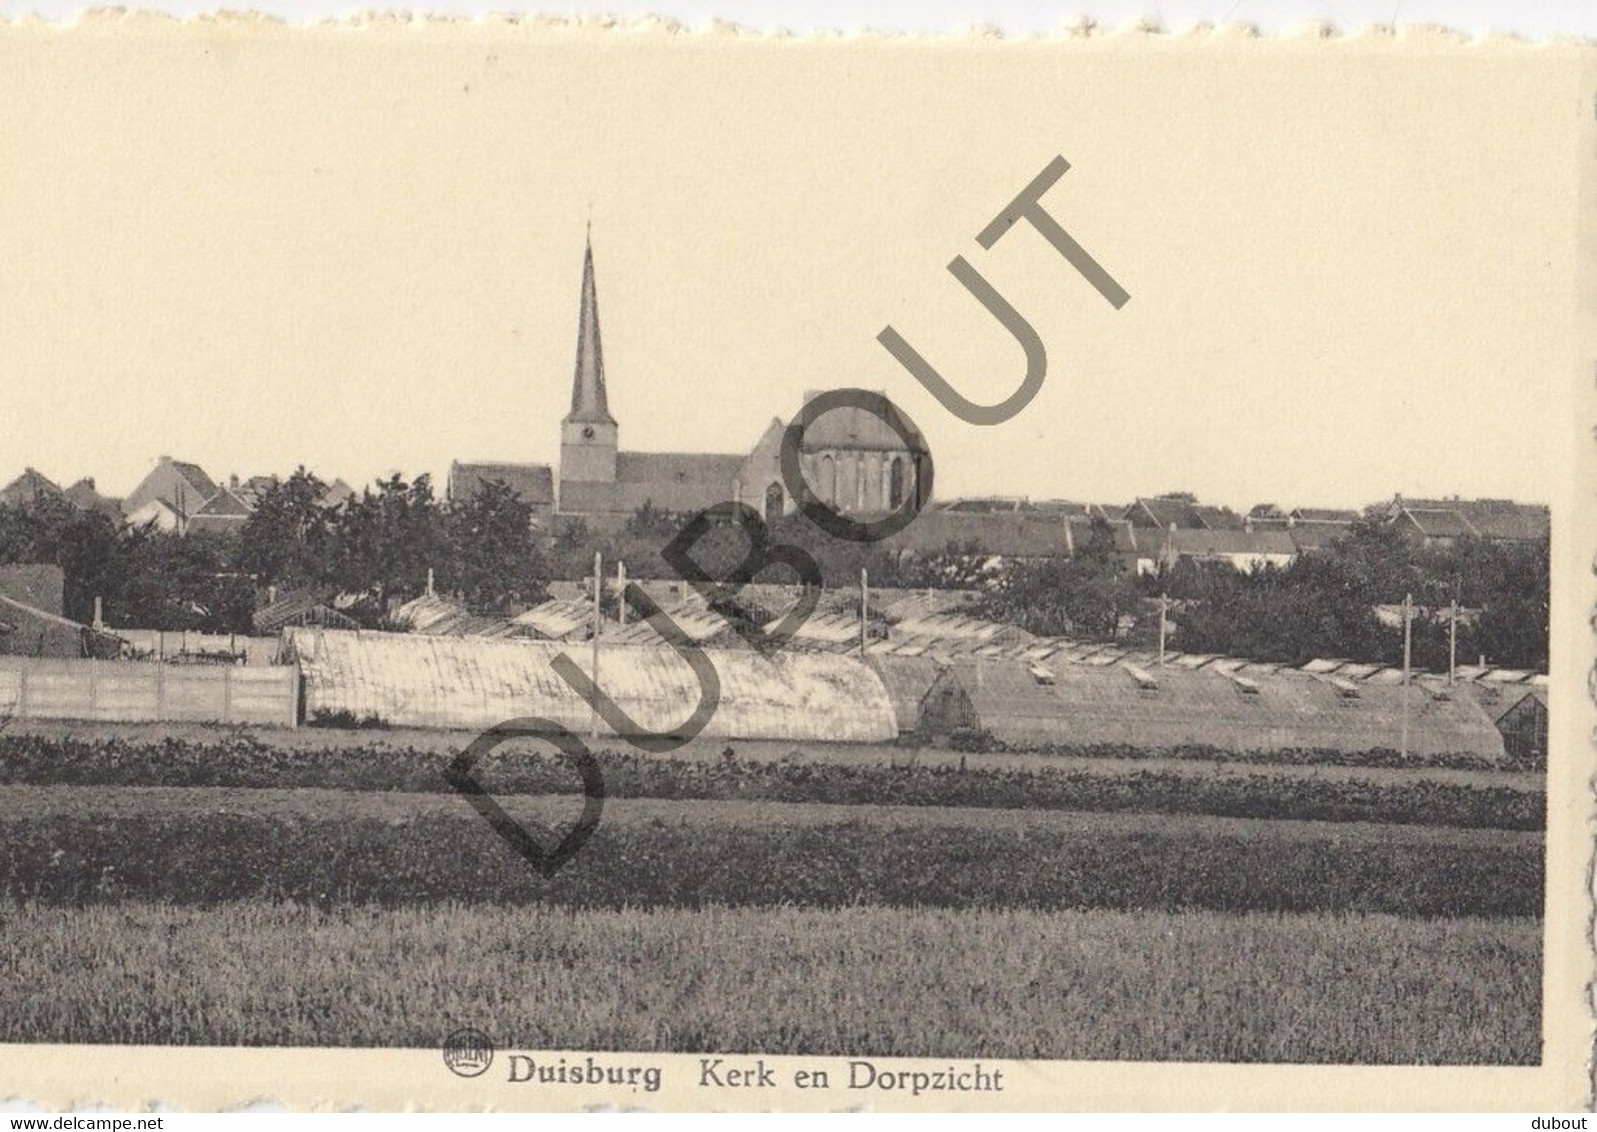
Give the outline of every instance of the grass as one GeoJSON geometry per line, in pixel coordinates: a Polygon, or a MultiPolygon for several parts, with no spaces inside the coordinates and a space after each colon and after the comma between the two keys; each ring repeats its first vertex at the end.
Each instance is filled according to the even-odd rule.
{"type": "Polygon", "coordinates": [[[1437,1064],[1534,1063],[1540,1058],[1540,920],[1408,919],[1377,915],[1074,911],[950,911],[887,908],[583,910],[448,905],[391,909],[247,901],[198,910],[142,902],[72,909],[13,902],[0,903],[0,1041],[435,1047],[457,1025],[477,1025],[503,1048],[729,1051],[830,1055],[1437,1064]]]}
{"type": "MultiPolygon", "coordinates": [[[[593,839],[550,881],[531,870],[461,798],[452,795],[275,789],[0,786],[0,892],[57,903],[150,899],[203,904],[255,897],[320,901],[537,903],[589,907],[742,905],[1111,908],[1390,912],[1415,915],[1537,915],[1543,905],[1543,844],[1540,834],[1502,830],[1047,810],[634,799],[610,799],[593,839]]],[[[576,819],[578,798],[525,796],[503,799],[505,809],[529,826],[549,827],[576,819]]]]}

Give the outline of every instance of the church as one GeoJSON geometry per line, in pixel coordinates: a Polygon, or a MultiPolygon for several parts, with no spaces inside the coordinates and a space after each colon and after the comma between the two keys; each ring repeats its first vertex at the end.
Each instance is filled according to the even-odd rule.
{"type": "MultiPolygon", "coordinates": [[[[577,342],[570,409],[560,425],[559,464],[553,474],[548,464],[452,463],[447,488],[450,499],[468,498],[483,483],[501,479],[533,506],[535,519],[544,524],[551,515],[572,516],[604,529],[619,526],[643,507],[683,517],[732,500],[746,504],[770,520],[797,509],[782,478],[779,455],[786,424],[775,416],[747,453],[639,452],[619,448],[619,425],[609,407],[591,238],[585,248],[579,304],[577,342]]],[[[882,403],[892,423],[856,406],[828,409],[805,428],[800,462],[811,490],[838,513],[851,516],[883,515],[907,507],[917,511],[926,501],[922,486],[929,484],[929,451],[919,431],[883,396],[882,403]]]]}

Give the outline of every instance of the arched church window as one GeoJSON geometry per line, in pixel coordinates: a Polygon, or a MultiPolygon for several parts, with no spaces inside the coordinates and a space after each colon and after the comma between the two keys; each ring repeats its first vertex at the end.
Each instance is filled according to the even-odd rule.
{"type": "Polygon", "coordinates": [[[773,523],[783,515],[785,501],[785,495],[781,484],[773,482],[766,490],[764,500],[764,517],[767,523],[773,523]]]}
{"type": "Polygon", "coordinates": [[[829,453],[821,457],[820,468],[819,491],[823,502],[829,505],[835,505],[837,497],[837,476],[836,461],[829,453]]]}
{"type": "Polygon", "coordinates": [[[904,500],[904,468],[902,460],[895,456],[891,461],[889,466],[888,511],[895,511],[901,506],[904,500]]]}

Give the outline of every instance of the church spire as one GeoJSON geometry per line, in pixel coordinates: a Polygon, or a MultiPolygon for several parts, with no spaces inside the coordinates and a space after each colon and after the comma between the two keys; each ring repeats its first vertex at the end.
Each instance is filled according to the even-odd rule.
{"type": "Polygon", "coordinates": [[[585,251],[579,317],[579,328],[571,406],[567,422],[616,424],[608,409],[607,402],[590,230],[585,251]]]}

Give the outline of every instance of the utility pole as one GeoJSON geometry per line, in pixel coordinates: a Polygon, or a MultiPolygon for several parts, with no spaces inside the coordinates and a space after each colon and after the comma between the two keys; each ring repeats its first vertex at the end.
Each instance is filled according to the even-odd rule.
{"type": "Polygon", "coordinates": [[[868,624],[868,571],[862,567],[861,572],[860,631],[860,644],[862,657],[867,654],[868,644],[867,628],[868,624]]]}
{"type": "Polygon", "coordinates": [[[1405,594],[1403,609],[1404,644],[1403,649],[1403,678],[1401,722],[1401,754],[1406,758],[1408,751],[1410,683],[1411,677],[1411,625],[1412,619],[1411,594],[1405,594]]]}
{"type": "MultiPolygon", "coordinates": [[[[599,639],[602,627],[602,611],[601,600],[603,576],[602,571],[602,554],[596,550],[594,557],[594,577],[592,634],[591,643],[591,678],[596,689],[599,685],[600,669],[599,639]]],[[[597,741],[598,737],[599,720],[596,699],[591,705],[590,739],[597,741]]]]}
{"type": "Polygon", "coordinates": [[[1449,668],[1448,682],[1451,687],[1455,682],[1457,651],[1457,634],[1459,607],[1456,597],[1451,601],[1450,612],[1449,660],[1449,668]]]}
{"type": "Polygon", "coordinates": [[[1159,652],[1158,663],[1161,668],[1166,665],[1167,624],[1168,594],[1162,593],[1160,599],[1159,630],[1159,652]]]}

